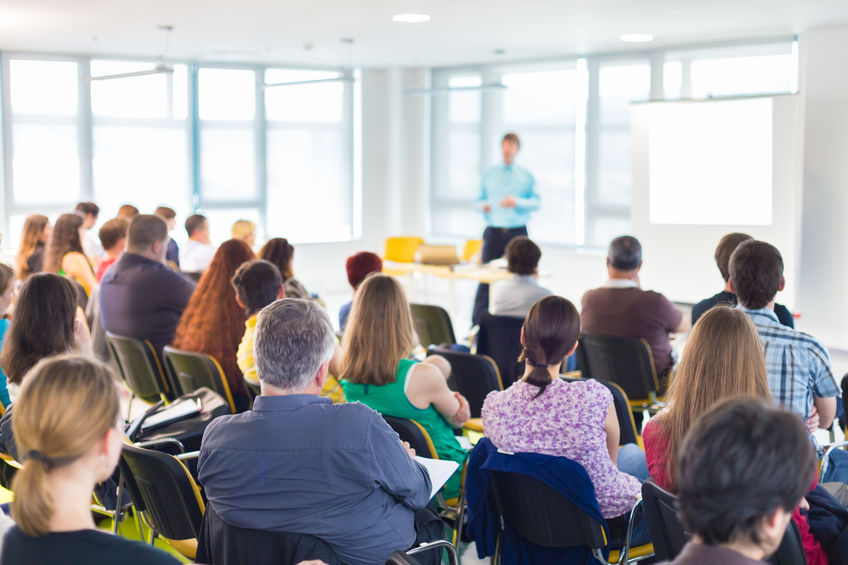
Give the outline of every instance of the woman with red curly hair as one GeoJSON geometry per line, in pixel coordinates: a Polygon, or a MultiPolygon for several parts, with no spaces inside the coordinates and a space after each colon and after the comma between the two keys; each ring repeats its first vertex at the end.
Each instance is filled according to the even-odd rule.
{"type": "Polygon", "coordinates": [[[244,332],[246,316],[243,308],[238,305],[233,287],[230,282],[239,266],[254,258],[254,253],[244,241],[231,239],[219,246],[209,267],[204,273],[181,318],[175,334],[173,346],[178,349],[203,353],[211,356],[219,362],[225,373],[238,411],[247,410],[248,400],[242,376],[237,364],[236,353],[244,332]]]}

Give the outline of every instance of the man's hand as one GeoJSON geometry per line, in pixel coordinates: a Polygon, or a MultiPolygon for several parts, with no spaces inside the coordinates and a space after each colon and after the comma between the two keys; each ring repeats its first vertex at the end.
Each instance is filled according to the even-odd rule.
{"type": "Polygon", "coordinates": [[[482,208],[482,211],[485,213],[490,213],[491,211],[491,205],[487,204],[484,204],[482,208]]]}
{"type": "Polygon", "coordinates": [[[416,454],[415,450],[411,447],[409,443],[404,441],[402,444],[405,449],[411,458],[415,458],[416,454]]]}
{"type": "Polygon", "coordinates": [[[458,392],[453,392],[454,396],[461,405],[454,416],[453,421],[456,426],[461,426],[470,419],[470,406],[466,398],[458,392]]]}
{"type": "Polygon", "coordinates": [[[514,196],[508,194],[500,203],[501,207],[508,208],[512,208],[516,207],[517,202],[514,196]]]}
{"type": "Polygon", "coordinates": [[[812,411],[809,418],[805,419],[805,423],[809,433],[814,433],[818,429],[820,424],[820,420],[817,408],[813,405],[812,411]]]}

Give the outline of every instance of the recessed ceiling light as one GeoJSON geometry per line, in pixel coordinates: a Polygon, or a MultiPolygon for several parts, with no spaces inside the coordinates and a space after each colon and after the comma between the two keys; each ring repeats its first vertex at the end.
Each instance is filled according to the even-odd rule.
{"type": "Polygon", "coordinates": [[[409,23],[422,23],[427,22],[431,20],[431,16],[427,14],[413,13],[406,13],[393,16],[392,20],[396,22],[409,23]]]}
{"type": "Polygon", "coordinates": [[[653,35],[644,33],[631,33],[627,34],[619,35],[619,39],[624,42],[638,43],[647,42],[653,41],[654,38],[653,35]]]}

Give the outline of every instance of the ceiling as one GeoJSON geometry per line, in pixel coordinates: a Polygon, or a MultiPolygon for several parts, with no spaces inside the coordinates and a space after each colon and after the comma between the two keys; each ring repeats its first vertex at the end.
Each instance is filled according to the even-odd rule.
{"type": "Polygon", "coordinates": [[[166,52],[167,58],[210,61],[271,62],[302,65],[407,66],[438,66],[646,48],[645,44],[634,46],[619,42],[619,34],[638,32],[654,34],[656,46],[786,35],[848,22],[848,2],[841,0],[368,0],[0,0],[0,49],[101,55],[158,56],[165,50],[166,32],[157,29],[158,24],[173,25],[166,52]],[[425,12],[433,17],[427,24],[393,23],[392,15],[407,12],[425,12]]]}

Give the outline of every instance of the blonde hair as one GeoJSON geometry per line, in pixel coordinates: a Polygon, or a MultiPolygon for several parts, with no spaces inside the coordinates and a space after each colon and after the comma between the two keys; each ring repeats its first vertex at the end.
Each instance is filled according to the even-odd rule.
{"type": "Polygon", "coordinates": [[[397,364],[410,353],[415,344],[412,316],[404,291],[396,279],[390,276],[375,273],[368,276],[357,290],[343,340],[344,356],[340,372],[346,380],[354,383],[382,385],[394,382],[397,364]]]}
{"type": "Polygon", "coordinates": [[[231,229],[231,238],[236,239],[245,240],[247,237],[256,232],[256,225],[252,221],[246,220],[238,220],[233,225],[231,229]]]}
{"type": "Polygon", "coordinates": [[[743,311],[725,306],[718,306],[711,309],[699,319],[687,341],[682,358],[667,396],[669,408],[656,421],[668,438],[667,475],[672,489],[676,488],[675,474],[679,451],[685,436],[699,417],[721,401],[749,397],[767,399],[772,398],[768,385],[764,356],[757,329],[749,317],[743,311]]]}
{"type": "Polygon", "coordinates": [[[49,521],[53,512],[54,494],[49,491],[47,476],[53,469],[71,464],[82,457],[116,425],[120,411],[118,392],[111,369],[103,363],[78,355],[62,355],[40,361],[27,375],[16,403],[12,421],[13,433],[23,467],[15,475],[11,486],[15,496],[11,506],[12,517],[24,533],[30,536],[39,536],[49,532],[49,521]]]}
{"type": "Polygon", "coordinates": [[[22,232],[22,237],[19,249],[15,259],[17,273],[19,278],[23,280],[31,273],[28,265],[28,261],[38,247],[45,228],[49,222],[48,216],[39,214],[33,214],[26,218],[22,232]]]}

